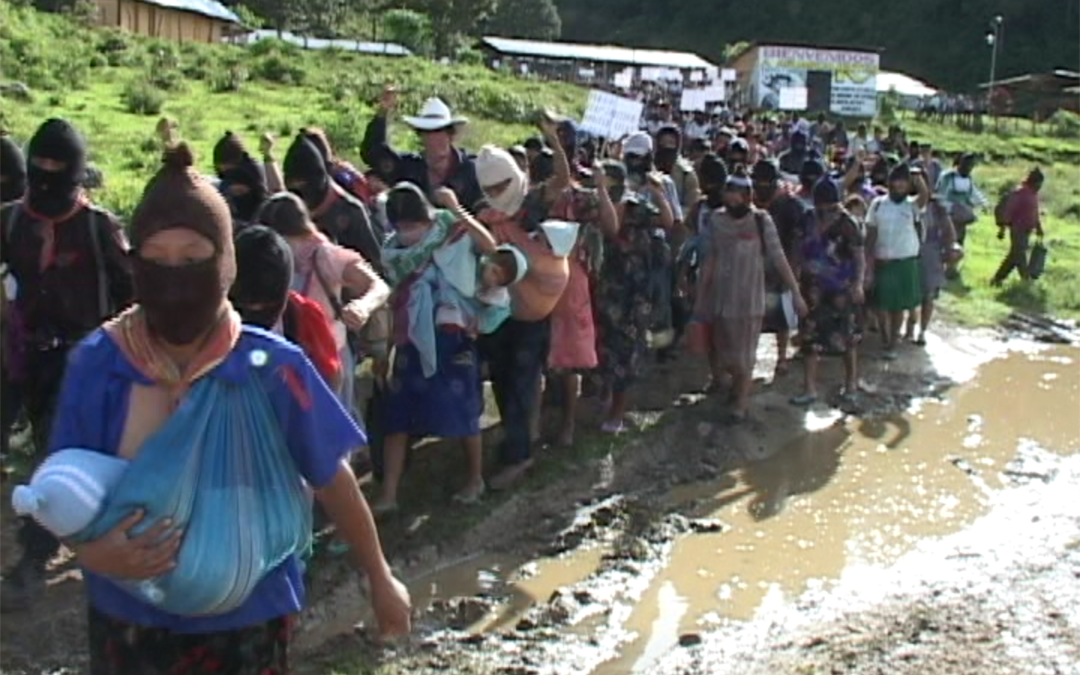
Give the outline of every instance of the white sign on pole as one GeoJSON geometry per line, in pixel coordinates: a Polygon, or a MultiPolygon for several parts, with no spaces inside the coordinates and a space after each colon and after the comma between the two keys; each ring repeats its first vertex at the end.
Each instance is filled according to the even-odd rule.
{"type": "Polygon", "coordinates": [[[643,107],[643,103],[593,89],[590,93],[586,109],[581,124],[581,129],[595,136],[611,139],[619,138],[639,130],[643,107]]]}
{"type": "Polygon", "coordinates": [[[684,89],[681,96],[680,110],[687,112],[705,111],[706,107],[705,90],[697,89],[684,89]]]}
{"type": "Polygon", "coordinates": [[[715,66],[709,66],[705,68],[705,77],[708,82],[713,82],[719,79],[719,68],[715,66]]]}
{"type": "Polygon", "coordinates": [[[693,71],[690,75],[690,82],[701,83],[704,79],[704,73],[700,71],[693,71]]]}
{"type": "Polygon", "coordinates": [[[632,72],[626,71],[621,71],[623,72],[616,73],[613,79],[613,83],[617,88],[630,90],[632,87],[632,72]]]}
{"type": "Polygon", "coordinates": [[[780,89],[779,96],[779,110],[800,111],[806,110],[808,106],[808,89],[805,86],[801,87],[787,87],[780,89]]]}
{"type": "Polygon", "coordinates": [[[733,82],[737,81],[737,71],[734,69],[724,69],[722,72],[722,82],[733,82]]]}
{"type": "Polygon", "coordinates": [[[613,97],[616,99],[615,112],[610,122],[608,133],[606,137],[610,139],[621,138],[639,130],[645,105],[641,102],[621,97],[613,97]]]}
{"type": "Polygon", "coordinates": [[[704,100],[707,102],[721,102],[726,100],[726,89],[723,82],[715,82],[704,90],[704,100]]]}
{"type": "Polygon", "coordinates": [[[643,67],[641,70],[641,81],[655,82],[660,80],[660,69],[652,67],[643,67]]]}

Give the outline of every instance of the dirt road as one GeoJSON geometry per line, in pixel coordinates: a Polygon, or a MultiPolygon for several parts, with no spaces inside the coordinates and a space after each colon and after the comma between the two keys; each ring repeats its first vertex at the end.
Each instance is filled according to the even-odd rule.
{"type": "MultiPolygon", "coordinates": [[[[522,491],[462,516],[437,503],[423,504],[383,529],[396,568],[408,581],[421,612],[415,637],[390,649],[376,649],[350,629],[368,611],[357,583],[339,559],[320,560],[313,583],[315,600],[300,635],[302,673],[596,673],[875,673],[911,672],[952,673],[1073,673],[1078,620],[1057,606],[1008,619],[1001,608],[1035,599],[1076,572],[1076,554],[1062,524],[1080,514],[1056,516],[1053,537],[1016,526],[1058,555],[1038,573],[1016,567],[1016,556],[955,555],[949,537],[974,536],[1012,495],[1078,491],[1077,472],[1064,462],[1049,483],[1037,478],[1020,488],[1006,469],[1019,451],[1055,458],[1080,450],[1080,349],[1045,350],[1009,334],[942,328],[925,351],[913,349],[898,363],[882,363],[869,348],[862,375],[867,391],[853,406],[831,398],[807,412],[786,403],[798,389],[798,376],[760,385],[752,423],[738,428],[718,425],[723,403],[694,393],[703,383],[700,364],[688,357],[653,374],[638,396],[635,417],[643,431],[618,441],[590,434],[571,451],[547,451],[540,459],[540,475],[522,491]],[[1039,624],[1031,634],[1061,649],[1042,648],[1041,670],[1009,670],[1015,659],[991,670],[990,657],[1012,623],[1039,624]],[[930,669],[962,644],[987,646],[983,670],[930,669]],[[869,586],[885,590],[894,576],[909,584],[873,601],[852,579],[875,579],[869,586]],[[947,586],[946,569],[978,580],[973,587],[947,586]],[[1004,584],[1017,595],[978,596],[1004,584]],[[922,568],[905,561],[922,555],[922,568]]],[[[82,665],[82,600],[77,575],[60,572],[45,603],[17,621],[4,617],[0,650],[4,673],[38,673],[82,665]]],[[[417,459],[410,481],[444,481],[454,462],[432,452],[417,459]]],[[[5,511],[3,558],[9,560],[11,527],[5,511]]],[[[772,363],[766,345],[759,373],[768,381],[772,363]]],[[[840,381],[831,367],[822,380],[840,381]]]]}

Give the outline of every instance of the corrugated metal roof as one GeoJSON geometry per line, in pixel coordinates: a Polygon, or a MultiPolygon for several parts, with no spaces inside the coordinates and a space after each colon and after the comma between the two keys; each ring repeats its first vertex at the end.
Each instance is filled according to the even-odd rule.
{"type": "Polygon", "coordinates": [[[482,42],[496,51],[509,55],[617,63],[630,65],[663,67],[685,69],[703,69],[716,66],[693,53],[630,48],[618,46],[585,44],[561,42],[548,42],[490,36],[484,36],[482,42]]]}
{"type": "Polygon", "coordinates": [[[412,52],[404,46],[394,43],[372,42],[338,39],[325,39],[301,36],[285,31],[279,36],[276,30],[256,30],[245,35],[241,38],[242,42],[249,44],[265,39],[279,39],[304,48],[317,49],[337,48],[342,50],[377,55],[400,56],[411,56],[412,52]]]}
{"type": "Polygon", "coordinates": [[[233,23],[240,23],[239,17],[219,2],[212,0],[141,0],[145,3],[172,9],[191,12],[233,23]]]}

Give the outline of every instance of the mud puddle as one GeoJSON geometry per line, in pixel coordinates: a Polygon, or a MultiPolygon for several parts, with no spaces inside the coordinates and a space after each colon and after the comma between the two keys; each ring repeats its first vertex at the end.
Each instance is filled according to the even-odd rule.
{"type": "MultiPolygon", "coordinates": [[[[659,657],[694,634],[733,620],[749,620],[758,612],[804,591],[811,584],[826,585],[850,568],[890,564],[922,540],[954,533],[988,511],[991,495],[1019,471],[1008,466],[1020,447],[1043,447],[1064,455],[1080,450],[1080,369],[1076,362],[1080,350],[1063,348],[1012,354],[984,365],[974,380],[950,393],[947,399],[921,401],[904,414],[853,421],[841,420],[797,439],[771,457],[713,483],[674,490],[670,502],[687,515],[718,517],[731,528],[722,533],[692,534],[677,540],[665,565],[624,626],[638,636],[617,658],[599,667],[597,675],[651,672],[659,657]]],[[[808,427],[821,426],[830,414],[808,411],[808,427]]]]}

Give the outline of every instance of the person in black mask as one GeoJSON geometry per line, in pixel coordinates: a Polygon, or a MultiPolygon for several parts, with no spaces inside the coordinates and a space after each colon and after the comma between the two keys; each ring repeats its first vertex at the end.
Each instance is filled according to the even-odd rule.
{"type": "Polygon", "coordinates": [[[0,204],[6,203],[20,199],[25,194],[27,178],[25,158],[19,146],[10,136],[5,135],[0,138],[0,204]]]}
{"type": "Polygon", "coordinates": [[[806,161],[810,158],[808,148],[808,139],[806,134],[800,130],[792,132],[789,149],[779,156],[779,167],[781,172],[791,175],[798,175],[806,161]]]}
{"type": "MultiPolygon", "coordinates": [[[[80,133],[65,120],[51,119],[42,124],[28,144],[27,190],[23,198],[5,205],[0,213],[0,227],[4,241],[0,255],[17,285],[18,295],[10,309],[22,325],[17,344],[9,344],[9,352],[21,355],[5,363],[9,387],[17,388],[32,428],[35,453],[44,455],[69,349],[110,316],[131,302],[133,294],[128,246],[122,225],[113,215],[90,203],[81,187],[86,167],[86,145],[80,133]]],[[[23,608],[43,591],[46,565],[60,547],[53,536],[30,519],[23,522],[19,535],[23,555],[14,568],[5,575],[0,600],[3,610],[23,608]]],[[[6,437],[14,420],[4,411],[3,433],[6,437]]]]}
{"type": "MultiPolygon", "coordinates": [[[[753,167],[751,174],[754,206],[768,212],[776,227],[784,253],[789,261],[797,261],[803,225],[808,211],[804,203],[780,187],[780,177],[778,167],[772,161],[760,160],[753,167]]],[[[789,317],[775,309],[780,305],[774,301],[785,291],[783,280],[774,266],[766,265],[766,289],[768,304],[763,333],[776,335],[778,356],[775,372],[777,377],[787,373],[790,334],[792,327],[789,317]]]]}
{"type": "Polygon", "coordinates": [[[826,171],[824,166],[817,158],[810,158],[805,161],[798,172],[799,182],[799,188],[797,196],[807,209],[813,208],[813,189],[817,182],[825,175],[826,171]]]}
{"type": "Polygon", "coordinates": [[[313,221],[332,242],[359,252],[376,270],[382,273],[382,249],[383,233],[376,231],[367,208],[357,199],[348,193],[331,179],[325,157],[311,140],[301,133],[296,138],[286,154],[283,165],[284,181],[287,189],[301,198],[307,206],[313,221]]]}
{"type": "Polygon", "coordinates": [[[300,346],[331,389],[335,390],[340,384],[342,366],[328,317],[319,304],[290,289],[293,276],[293,257],[291,248],[285,239],[271,228],[261,225],[253,225],[236,235],[234,242],[237,268],[236,275],[228,296],[244,323],[282,334],[287,339],[300,346]]]}
{"type": "Polygon", "coordinates": [[[213,159],[216,173],[219,180],[219,188],[229,205],[233,217],[234,233],[238,232],[251,224],[258,209],[270,194],[267,178],[266,170],[251,157],[239,136],[229,131],[218,141],[213,150],[213,159]]]}
{"type": "Polygon", "coordinates": [[[681,156],[682,144],[682,134],[676,125],[665,125],[656,133],[656,146],[654,160],[657,169],[671,177],[674,183],[681,207],[686,214],[698,201],[701,193],[698,178],[691,163],[681,156]]]}

